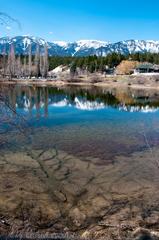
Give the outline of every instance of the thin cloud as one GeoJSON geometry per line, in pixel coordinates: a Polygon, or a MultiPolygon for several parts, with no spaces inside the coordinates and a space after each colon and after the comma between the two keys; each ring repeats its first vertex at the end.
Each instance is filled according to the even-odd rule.
{"type": "Polygon", "coordinates": [[[10,31],[12,29],[11,26],[6,26],[6,30],[10,31]]]}

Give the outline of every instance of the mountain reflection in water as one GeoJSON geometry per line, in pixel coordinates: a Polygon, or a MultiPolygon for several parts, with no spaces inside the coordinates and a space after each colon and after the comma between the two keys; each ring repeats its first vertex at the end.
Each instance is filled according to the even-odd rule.
{"type": "Polygon", "coordinates": [[[31,112],[31,111],[36,109],[36,111],[44,110],[44,115],[47,116],[49,112],[47,108],[51,109],[53,107],[71,107],[76,108],[80,110],[98,110],[110,107],[115,108],[121,111],[138,112],[149,112],[158,111],[159,107],[159,97],[156,93],[148,95],[148,93],[143,90],[124,90],[126,91],[118,90],[111,90],[96,88],[84,88],[84,89],[76,87],[59,88],[45,87],[38,87],[12,86],[6,90],[9,98],[9,102],[15,110],[17,109],[31,112]]]}
{"type": "MultiPolygon", "coordinates": [[[[143,134],[144,131],[150,137],[149,144],[158,144],[158,130],[159,126],[157,120],[159,113],[159,95],[155,92],[146,92],[142,90],[117,90],[113,89],[109,90],[100,88],[63,87],[59,88],[26,86],[11,86],[2,89],[6,96],[8,104],[14,111],[14,115],[11,119],[16,122],[16,112],[19,116],[23,116],[29,128],[33,130],[32,138],[37,139],[32,144],[40,147],[41,145],[46,148],[55,144],[61,149],[77,155],[99,157],[104,160],[110,160],[119,154],[128,154],[145,148],[145,140],[143,134]],[[45,142],[44,140],[42,136],[45,136],[45,142]],[[78,144],[76,140],[78,135],[78,144]]],[[[14,130],[14,123],[12,129],[14,130]]]]}

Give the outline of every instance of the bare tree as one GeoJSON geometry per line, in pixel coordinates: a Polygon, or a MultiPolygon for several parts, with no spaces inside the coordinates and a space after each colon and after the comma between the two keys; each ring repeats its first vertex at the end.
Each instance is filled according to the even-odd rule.
{"type": "Polygon", "coordinates": [[[29,78],[31,78],[32,74],[32,47],[30,43],[29,48],[29,64],[28,62],[29,66],[28,65],[29,68],[29,78]]]}
{"type": "Polygon", "coordinates": [[[17,58],[16,63],[16,75],[17,77],[21,77],[22,73],[22,66],[21,62],[21,58],[20,54],[17,58]]]}
{"type": "Polygon", "coordinates": [[[43,78],[44,76],[44,59],[43,55],[40,55],[40,73],[43,78]]]}
{"type": "Polygon", "coordinates": [[[18,25],[19,29],[21,29],[21,25],[19,21],[18,20],[13,18],[7,14],[3,12],[0,12],[0,24],[3,25],[8,26],[12,23],[16,23],[18,25]]]}
{"type": "MultiPolygon", "coordinates": [[[[7,72],[8,70],[11,80],[12,78],[15,74],[15,63],[16,65],[15,60],[16,60],[15,57],[14,45],[12,43],[10,49],[8,56],[8,62],[7,59],[7,53],[6,44],[3,50],[3,76],[5,77],[7,74],[7,72]]],[[[18,25],[19,29],[21,29],[21,25],[19,21],[16,19],[3,12],[0,12],[0,25],[9,26],[13,23],[16,23],[18,25]]]]}
{"type": "Polygon", "coordinates": [[[40,77],[41,73],[40,75],[40,48],[39,44],[37,44],[35,58],[35,74],[37,78],[40,77]]]}
{"type": "Polygon", "coordinates": [[[45,42],[44,51],[44,78],[47,78],[48,74],[49,65],[48,62],[48,48],[46,43],[45,42]]]}
{"type": "Polygon", "coordinates": [[[43,78],[47,78],[48,72],[48,48],[46,43],[45,42],[44,48],[44,52],[41,56],[40,54],[40,69],[41,75],[43,78]]]}
{"type": "Polygon", "coordinates": [[[28,57],[24,56],[23,69],[23,77],[26,77],[28,73],[27,72],[27,58],[28,57]]]}
{"type": "Polygon", "coordinates": [[[15,55],[14,44],[12,43],[10,47],[10,49],[8,57],[8,66],[9,70],[10,80],[12,80],[12,79],[15,75],[15,55]]]}
{"type": "Polygon", "coordinates": [[[6,48],[6,44],[4,45],[3,54],[3,61],[2,65],[3,71],[3,77],[7,76],[6,75],[7,61],[7,57],[6,48]]]}

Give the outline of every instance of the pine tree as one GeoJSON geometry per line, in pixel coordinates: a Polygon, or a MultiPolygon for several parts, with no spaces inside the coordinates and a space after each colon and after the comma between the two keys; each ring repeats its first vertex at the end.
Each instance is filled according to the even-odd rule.
{"type": "Polygon", "coordinates": [[[94,73],[96,69],[96,67],[95,62],[90,62],[89,67],[88,65],[88,70],[90,73],[94,73]]]}
{"type": "Polygon", "coordinates": [[[103,73],[105,69],[104,61],[103,58],[102,58],[98,66],[100,72],[103,73]]]}
{"type": "Polygon", "coordinates": [[[74,76],[76,73],[77,66],[75,62],[72,62],[71,66],[70,67],[70,72],[71,76],[74,76]]]}

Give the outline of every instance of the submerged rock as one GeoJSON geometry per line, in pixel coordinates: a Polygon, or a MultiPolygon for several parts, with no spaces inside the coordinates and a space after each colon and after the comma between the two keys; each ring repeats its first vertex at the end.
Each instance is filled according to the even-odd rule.
{"type": "Polygon", "coordinates": [[[138,228],[133,232],[132,236],[134,240],[159,240],[159,232],[153,232],[153,231],[151,232],[150,230],[142,228],[138,228]]]}
{"type": "Polygon", "coordinates": [[[55,190],[54,193],[55,195],[60,201],[65,202],[67,201],[66,195],[61,192],[62,191],[55,190]]]}
{"type": "Polygon", "coordinates": [[[69,216],[75,225],[75,226],[80,227],[84,222],[86,218],[86,215],[77,208],[75,208],[71,210],[69,216]]]}

